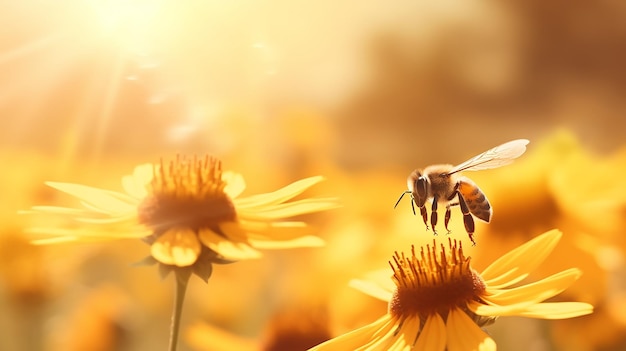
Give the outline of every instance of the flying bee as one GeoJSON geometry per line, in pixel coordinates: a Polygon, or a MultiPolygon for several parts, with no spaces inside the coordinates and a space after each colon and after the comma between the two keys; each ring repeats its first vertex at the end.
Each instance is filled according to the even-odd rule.
{"type": "Polygon", "coordinates": [[[445,205],[446,209],[444,221],[445,228],[449,234],[448,224],[451,216],[451,207],[458,205],[461,210],[466,231],[473,245],[476,245],[473,237],[474,231],[474,220],[472,216],[488,223],[492,216],[492,207],[485,195],[477,185],[470,179],[459,173],[463,171],[473,171],[496,168],[509,164],[516,158],[523,154],[529,141],[525,139],[517,139],[495,147],[468,160],[456,166],[449,164],[430,165],[422,170],[416,169],[408,176],[407,183],[408,189],[401,194],[394,207],[398,205],[404,195],[410,194],[412,200],[411,205],[415,215],[415,205],[420,209],[420,213],[428,231],[428,216],[426,205],[427,200],[432,201],[430,223],[436,236],[436,226],[438,219],[437,209],[439,204],[445,205]]]}

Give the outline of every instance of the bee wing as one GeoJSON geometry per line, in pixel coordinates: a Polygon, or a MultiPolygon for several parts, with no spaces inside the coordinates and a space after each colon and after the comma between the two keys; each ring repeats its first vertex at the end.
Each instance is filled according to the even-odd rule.
{"type": "Polygon", "coordinates": [[[474,171],[495,168],[511,163],[516,158],[522,155],[526,151],[526,146],[530,141],[526,139],[517,139],[497,146],[468,160],[454,167],[448,174],[450,174],[462,171],[474,171]]]}

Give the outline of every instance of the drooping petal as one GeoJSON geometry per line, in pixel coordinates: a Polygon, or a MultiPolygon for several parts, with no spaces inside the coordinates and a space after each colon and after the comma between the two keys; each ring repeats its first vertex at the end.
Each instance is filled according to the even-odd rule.
{"type": "Polygon", "coordinates": [[[386,338],[388,335],[393,333],[393,319],[387,314],[374,322],[362,327],[327,341],[312,348],[308,351],[331,351],[360,350],[364,350],[363,345],[366,345],[374,339],[386,338]],[[378,332],[378,331],[385,330],[385,332],[377,338],[372,337],[378,332]]]}
{"type": "MultiPolygon", "coordinates": [[[[580,270],[575,268],[571,268],[535,282],[518,287],[498,291],[485,297],[487,301],[497,305],[508,305],[523,302],[540,302],[559,294],[573,284],[582,274],[580,270]]],[[[488,292],[491,290],[488,288],[488,292]]]]}
{"type": "Polygon", "coordinates": [[[239,260],[252,259],[261,257],[261,253],[253,248],[245,242],[241,241],[235,241],[228,239],[223,236],[216,233],[209,229],[201,229],[198,234],[200,241],[206,246],[219,254],[226,259],[235,261],[239,260]]]}
{"type": "Polygon", "coordinates": [[[240,199],[235,199],[235,205],[239,208],[243,209],[252,206],[264,206],[282,203],[304,192],[309,188],[325,179],[321,176],[314,176],[297,181],[286,186],[276,191],[269,193],[255,195],[240,199]]]}
{"type": "Polygon", "coordinates": [[[449,312],[446,324],[447,350],[450,351],[469,351],[473,350],[486,351],[496,351],[496,346],[495,341],[488,336],[484,331],[480,329],[474,321],[462,311],[459,309],[454,309],[449,312]]]}
{"type": "Polygon", "coordinates": [[[493,288],[499,288],[509,286],[518,282],[527,277],[529,273],[545,260],[545,259],[552,251],[562,236],[561,232],[557,230],[551,230],[531,240],[502,256],[487,267],[481,274],[482,277],[487,285],[493,288]]]}
{"type": "Polygon", "coordinates": [[[246,186],[245,180],[242,175],[231,171],[224,171],[221,178],[226,184],[224,191],[231,199],[235,199],[245,190],[246,186]]]}
{"type": "Polygon", "coordinates": [[[157,238],[155,242],[151,246],[151,255],[160,262],[169,265],[173,265],[181,267],[189,266],[195,263],[201,251],[201,246],[194,232],[190,230],[178,229],[172,229],[167,231],[157,238]]]}
{"type": "Polygon", "coordinates": [[[428,317],[423,329],[420,334],[414,349],[416,351],[444,351],[446,348],[446,326],[442,318],[439,314],[435,314],[428,317]]]}

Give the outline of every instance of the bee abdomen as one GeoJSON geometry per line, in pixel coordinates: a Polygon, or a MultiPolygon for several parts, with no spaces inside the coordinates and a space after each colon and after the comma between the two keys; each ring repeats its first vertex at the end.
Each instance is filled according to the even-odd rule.
{"type": "Polygon", "coordinates": [[[489,222],[491,215],[491,208],[490,204],[486,199],[485,195],[482,195],[483,200],[479,202],[468,202],[468,206],[471,213],[478,218],[483,220],[489,222]]]}
{"type": "Polygon", "coordinates": [[[486,222],[489,222],[492,214],[491,206],[487,198],[477,185],[472,181],[465,177],[460,182],[459,191],[467,204],[468,208],[472,215],[486,222]]]}

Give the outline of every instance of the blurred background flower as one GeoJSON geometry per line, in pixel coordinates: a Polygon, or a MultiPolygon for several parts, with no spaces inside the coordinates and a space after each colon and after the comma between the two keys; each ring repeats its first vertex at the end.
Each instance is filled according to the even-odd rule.
{"type": "MultiPolygon", "coordinates": [[[[479,270],[495,257],[549,228],[559,228],[565,234],[555,253],[538,274],[545,276],[576,264],[584,274],[561,298],[593,303],[594,315],[549,324],[512,318],[499,322],[491,331],[503,350],[532,348],[544,350],[626,350],[626,290],[624,222],[626,211],[626,185],[620,180],[626,164],[624,133],[626,8],[619,2],[603,0],[585,3],[528,1],[502,3],[485,0],[457,1],[321,1],[306,4],[286,1],[192,2],[92,0],[24,1],[2,4],[0,39],[0,162],[0,226],[0,274],[0,350],[54,350],[60,345],[78,345],[88,332],[113,350],[164,350],[171,298],[169,289],[147,268],[129,266],[143,257],[143,244],[33,248],[21,236],[24,227],[42,226],[14,213],[40,203],[70,204],[68,199],[45,187],[43,181],[63,181],[118,189],[118,179],[136,164],[176,154],[212,154],[250,180],[246,192],[254,195],[318,173],[328,178],[313,193],[341,197],[345,208],[307,218],[327,242],[326,248],[269,253],[264,261],[216,268],[208,295],[204,283],[191,281],[182,324],[203,323],[261,347],[277,316],[304,310],[328,322],[327,334],[336,335],[366,324],[385,312],[386,306],[347,287],[347,281],[385,263],[396,248],[433,240],[406,203],[392,210],[412,169],[435,163],[457,163],[502,142],[518,138],[530,138],[529,151],[509,167],[467,174],[481,187],[495,208],[492,224],[476,223],[476,247],[465,249],[479,270]],[[79,317],[81,308],[94,311],[79,317]]],[[[452,238],[467,241],[460,212],[452,212],[452,238]]],[[[195,351],[197,344],[188,339],[179,349],[195,351]]]]}

